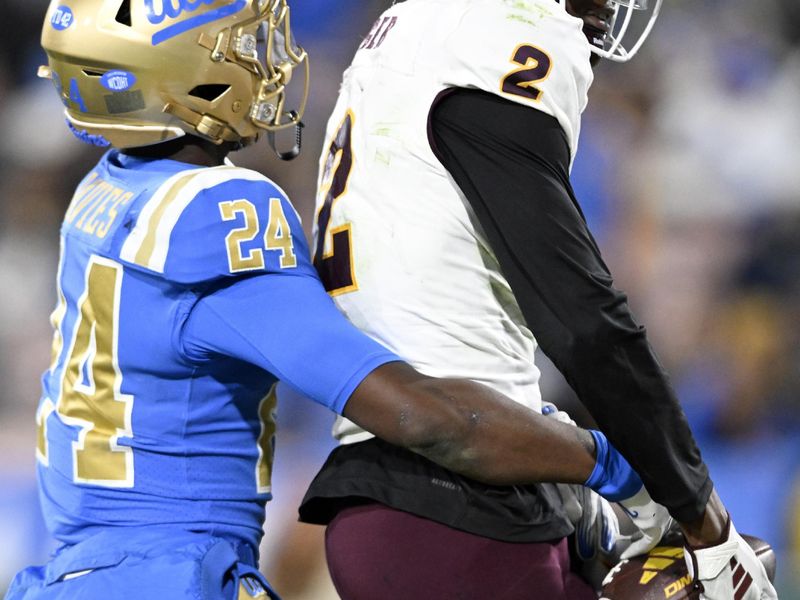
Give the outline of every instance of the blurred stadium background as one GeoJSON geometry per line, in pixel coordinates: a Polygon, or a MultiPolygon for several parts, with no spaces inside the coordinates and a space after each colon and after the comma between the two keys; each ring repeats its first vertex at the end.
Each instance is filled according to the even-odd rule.
{"type": "MultiPolygon", "coordinates": [[[[598,68],[574,173],[576,189],[619,285],[629,292],[634,310],[649,329],[654,345],[671,373],[717,485],[740,530],[768,539],[779,553],[780,598],[800,599],[800,109],[800,4],[795,0],[668,0],[654,35],[636,61],[624,66],[605,64],[598,68]]],[[[39,375],[48,364],[59,221],[75,185],[99,153],[73,139],[64,126],[59,103],[50,85],[35,78],[36,67],[44,61],[37,42],[47,0],[2,0],[0,21],[7,26],[0,40],[0,416],[0,594],[19,567],[45,560],[53,544],[42,527],[34,481],[34,421],[39,375]]],[[[277,499],[268,508],[262,568],[289,600],[335,598],[323,566],[321,529],[295,524],[296,507],[306,485],[331,446],[328,434],[331,417],[308,401],[282,403],[274,489],[277,499]]],[[[389,0],[294,0],[294,23],[297,37],[312,55],[313,82],[304,155],[292,164],[278,162],[264,143],[237,156],[237,163],[263,170],[287,189],[310,230],[317,163],[326,117],[334,102],[340,75],[374,18],[389,4],[389,0]]],[[[587,419],[554,369],[544,368],[545,394],[583,420],[587,419]]]]}

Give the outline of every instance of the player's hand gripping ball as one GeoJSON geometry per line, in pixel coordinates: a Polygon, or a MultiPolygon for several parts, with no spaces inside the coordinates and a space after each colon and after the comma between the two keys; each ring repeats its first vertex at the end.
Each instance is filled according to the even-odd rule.
{"type": "MultiPolygon", "coordinates": [[[[701,600],[701,594],[693,588],[690,576],[684,559],[683,540],[680,533],[672,532],[663,539],[661,544],[647,554],[621,561],[609,573],[603,583],[600,600],[701,600]]],[[[771,547],[766,541],[750,536],[742,535],[764,566],[770,580],[774,579],[776,564],[776,557],[771,547]]]]}

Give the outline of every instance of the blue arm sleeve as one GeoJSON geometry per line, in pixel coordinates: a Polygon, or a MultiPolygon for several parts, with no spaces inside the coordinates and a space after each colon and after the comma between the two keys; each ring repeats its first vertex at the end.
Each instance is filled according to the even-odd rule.
{"type": "Polygon", "coordinates": [[[596,450],[596,464],[590,476],[585,485],[610,501],[617,502],[625,500],[634,496],[642,489],[643,485],[641,478],[632,468],[625,458],[609,443],[606,437],[602,432],[595,430],[590,430],[595,442],[596,450]]]}
{"type": "Polygon", "coordinates": [[[224,355],[251,363],[268,371],[306,396],[340,414],[353,391],[369,373],[382,364],[400,360],[397,356],[355,328],[337,309],[317,278],[306,275],[268,274],[238,280],[203,297],[196,303],[184,324],[181,340],[183,350],[189,360],[202,361],[213,359],[214,355],[224,355]]]}

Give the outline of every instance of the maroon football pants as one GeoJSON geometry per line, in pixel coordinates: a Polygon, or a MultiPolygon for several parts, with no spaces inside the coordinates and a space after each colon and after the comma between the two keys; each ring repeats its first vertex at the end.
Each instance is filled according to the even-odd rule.
{"type": "Polygon", "coordinates": [[[326,528],[327,561],[334,584],[342,600],[595,600],[596,596],[588,585],[570,570],[570,561],[566,540],[541,543],[511,543],[494,540],[463,532],[444,525],[375,503],[343,509],[326,528]]]}

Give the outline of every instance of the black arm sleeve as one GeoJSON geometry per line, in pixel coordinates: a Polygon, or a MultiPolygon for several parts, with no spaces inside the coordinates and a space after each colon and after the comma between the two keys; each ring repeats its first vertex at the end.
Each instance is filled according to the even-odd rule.
{"type": "Polygon", "coordinates": [[[569,181],[570,152],[564,132],[554,117],[481,91],[460,89],[441,94],[431,109],[429,132],[431,147],[466,196],[482,226],[517,299],[526,320],[540,346],[564,376],[603,431],[639,473],[652,497],[681,521],[691,521],[702,515],[713,486],[675,394],[646,337],[645,329],[635,322],[624,294],[613,286],[611,275],[589,230],[569,181]]]}

